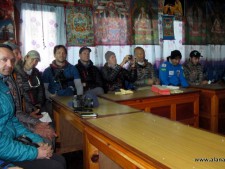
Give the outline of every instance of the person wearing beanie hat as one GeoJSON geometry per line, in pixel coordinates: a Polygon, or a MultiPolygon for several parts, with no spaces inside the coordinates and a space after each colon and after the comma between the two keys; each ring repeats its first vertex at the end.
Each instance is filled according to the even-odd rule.
{"type": "Polygon", "coordinates": [[[79,59],[77,64],[75,65],[80,75],[81,81],[81,82],[83,86],[84,93],[91,93],[95,95],[99,95],[104,94],[103,85],[103,83],[100,71],[99,70],[93,63],[90,59],[90,55],[91,49],[86,46],[82,47],[81,47],[79,51],[79,55],[80,59],[79,59]]]}
{"type": "Polygon", "coordinates": [[[104,79],[106,86],[106,90],[109,91],[116,91],[122,88],[123,89],[127,89],[126,83],[133,83],[136,81],[137,77],[137,71],[135,65],[135,61],[131,62],[131,69],[129,70],[127,70],[123,68],[124,64],[128,62],[129,60],[129,55],[125,56],[121,64],[119,65],[118,66],[117,61],[115,53],[111,51],[107,51],[105,54],[106,63],[105,64],[102,70],[103,79],[104,79]]]}
{"type": "Polygon", "coordinates": [[[5,44],[11,47],[15,56],[16,60],[15,64],[18,64],[16,63],[20,60],[22,60],[21,50],[20,50],[19,46],[14,43],[10,42],[11,41],[7,41],[2,44],[5,44]]]}
{"type": "Polygon", "coordinates": [[[200,63],[200,57],[202,57],[201,53],[199,51],[195,50],[191,51],[189,56],[190,56],[189,60],[184,63],[183,66],[184,70],[184,74],[188,82],[191,86],[198,85],[204,85],[208,84],[208,80],[205,80],[204,74],[203,72],[203,68],[201,64],[200,63]]]}
{"type": "Polygon", "coordinates": [[[163,85],[170,85],[177,86],[188,87],[189,85],[184,76],[182,64],[181,66],[180,61],[182,57],[181,52],[178,50],[173,50],[175,51],[171,51],[171,55],[167,57],[167,61],[163,62],[160,66],[159,71],[159,75],[160,83],[163,85]]]}
{"type": "Polygon", "coordinates": [[[107,51],[105,54],[105,59],[107,63],[109,59],[112,55],[115,55],[115,53],[111,51],[107,51]]]}

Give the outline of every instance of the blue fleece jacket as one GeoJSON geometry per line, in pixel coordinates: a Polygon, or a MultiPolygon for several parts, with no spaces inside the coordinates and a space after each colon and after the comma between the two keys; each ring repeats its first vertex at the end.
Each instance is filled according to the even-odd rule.
{"type": "Polygon", "coordinates": [[[160,65],[159,71],[159,75],[160,81],[162,85],[170,85],[177,86],[188,87],[189,85],[186,80],[184,76],[183,69],[182,65],[178,64],[179,65],[174,65],[168,61],[166,61],[160,65]]]}
{"type": "Polygon", "coordinates": [[[43,139],[38,135],[31,132],[24,127],[18,120],[15,116],[15,106],[10,92],[8,86],[7,87],[1,78],[0,80],[0,159],[7,161],[16,161],[33,160],[37,158],[38,152],[37,148],[22,143],[14,140],[16,138],[19,136],[24,135],[28,137],[34,142],[38,143],[43,142],[43,139]]]}

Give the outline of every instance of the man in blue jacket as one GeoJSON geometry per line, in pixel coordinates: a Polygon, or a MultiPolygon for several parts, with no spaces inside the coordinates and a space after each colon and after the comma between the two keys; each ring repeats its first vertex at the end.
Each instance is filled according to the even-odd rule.
{"type": "Polygon", "coordinates": [[[45,89],[45,93],[47,98],[58,95],[59,96],[71,96],[75,94],[80,95],[84,94],[83,93],[83,88],[79,74],[79,73],[76,67],[72,65],[66,60],[67,56],[67,50],[65,46],[61,45],[56,45],[54,48],[54,55],[55,59],[50,66],[45,69],[42,76],[45,89]]]}
{"type": "Polygon", "coordinates": [[[10,90],[6,84],[7,79],[11,74],[13,70],[14,66],[16,60],[11,48],[8,45],[0,44],[0,159],[4,161],[9,161],[18,166],[23,168],[42,169],[65,169],[65,160],[61,156],[57,155],[53,155],[53,152],[50,146],[44,143],[42,138],[38,135],[31,132],[24,127],[18,120],[15,116],[15,107],[13,99],[10,90]],[[16,139],[21,136],[31,138],[32,142],[36,143],[37,147],[30,145],[24,144],[16,139]]]}
{"type": "Polygon", "coordinates": [[[179,50],[175,50],[173,51],[172,51],[170,56],[167,57],[167,61],[161,64],[159,70],[159,75],[160,81],[162,85],[167,85],[178,86],[187,87],[189,86],[184,76],[182,64],[181,66],[180,61],[182,57],[182,56],[179,50]]]}

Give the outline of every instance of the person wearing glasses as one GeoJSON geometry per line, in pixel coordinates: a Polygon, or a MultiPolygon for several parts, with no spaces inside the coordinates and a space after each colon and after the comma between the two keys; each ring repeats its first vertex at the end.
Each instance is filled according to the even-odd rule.
{"type": "Polygon", "coordinates": [[[47,123],[41,122],[40,119],[43,115],[42,116],[41,112],[46,111],[45,104],[44,86],[41,80],[41,75],[39,71],[36,67],[39,61],[41,60],[40,55],[37,51],[33,50],[28,52],[23,61],[17,62],[14,69],[13,76],[16,82],[16,84],[13,83],[13,79],[8,79],[10,89],[12,94],[13,94],[16,105],[16,115],[19,119],[29,129],[42,136],[45,140],[47,142],[54,145],[53,141],[56,135],[54,129],[47,123]]]}
{"type": "Polygon", "coordinates": [[[26,168],[33,169],[66,169],[66,164],[65,159],[61,156],[53,153],[53,151],[50,146],[44,143],[41,136],[32,132],[25,128],[23,124],[19,121],[15,115],[15,106],[13,98],[10,90],[7,81],[11,76],[14,66],[16,60],[12,50],[8,45],[0,44],[0,115],[1,113],[0,120],[0,157],[1,161],[9,162],[19,167],[26,169],[26,168]],[[22,137],[21,136],[28,138],[34,142],[36,146],[25,144],[17,139],[22,137]]]}
{"type": "Polygon", "coordinates": [[[42,76],[43,81],[45,89],[45,94],[47,98],[57,96],[55,95],[62,96],[72,96],[76,94],[78,95],[82,95],[83,93],[83,88],[79,74],[79,73],[76,67],[71,64],[66,60],[67,56],[67,49],[65,46],[61,45],[56,45],[53,50],[55,59],[50,65],[50,66],[45,69],[42,76]]]}

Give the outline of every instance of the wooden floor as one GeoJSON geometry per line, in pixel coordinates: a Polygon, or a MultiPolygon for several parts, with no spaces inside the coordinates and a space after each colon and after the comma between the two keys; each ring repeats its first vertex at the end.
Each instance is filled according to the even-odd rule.
{"type": "Polygon", "coordinates": [[[81,151],[75,151],[77,152],[72,152],[64,154],[62,155],[65,157],[67,164],[67,169],[83,169],[83,152],[81,151]]]}

